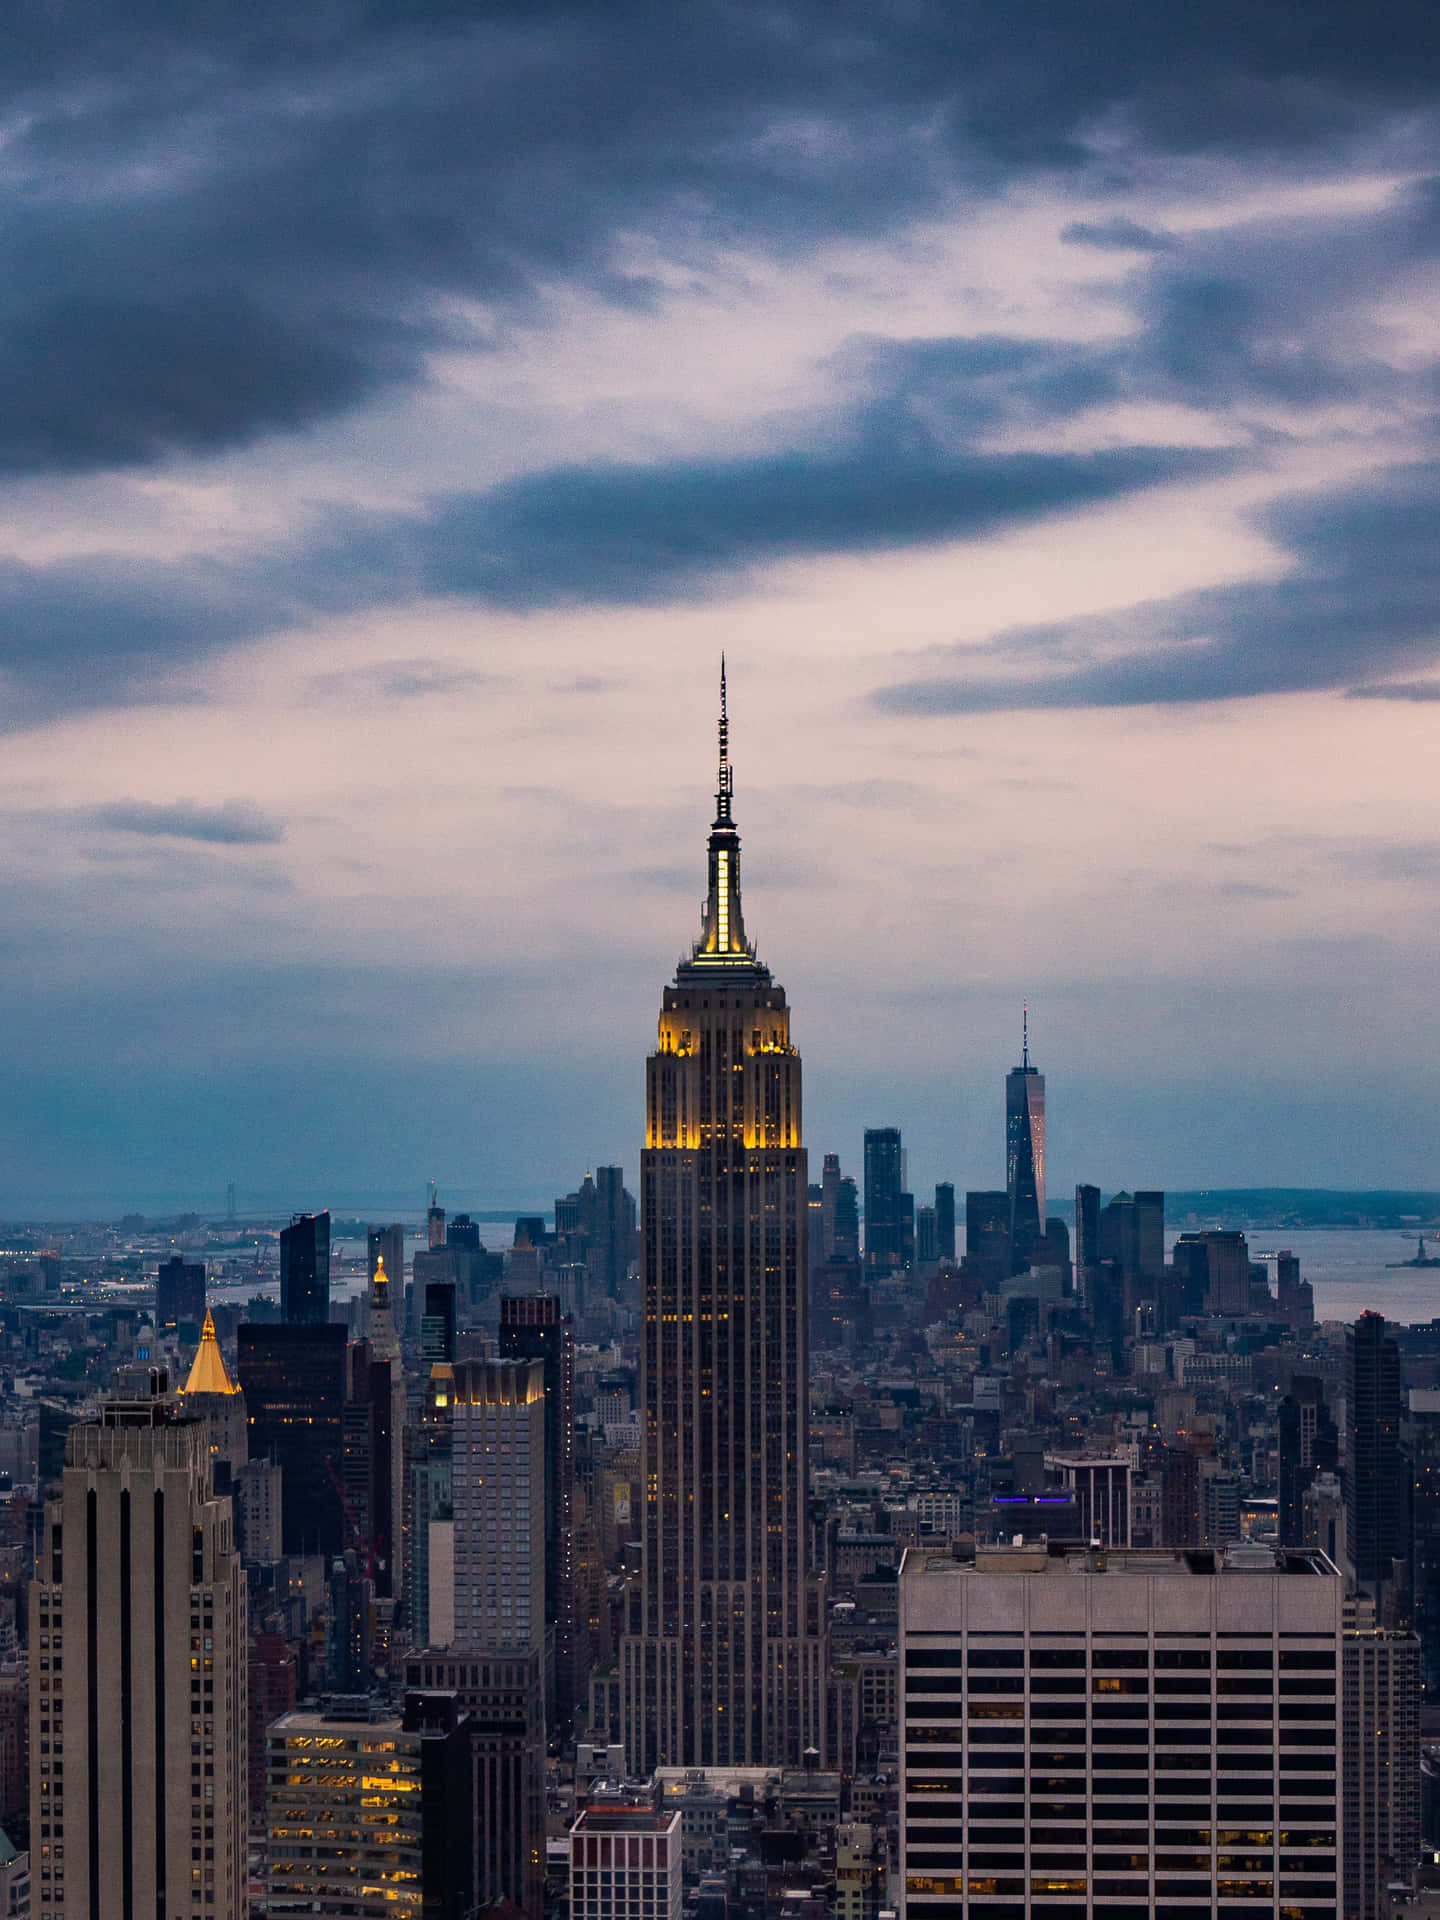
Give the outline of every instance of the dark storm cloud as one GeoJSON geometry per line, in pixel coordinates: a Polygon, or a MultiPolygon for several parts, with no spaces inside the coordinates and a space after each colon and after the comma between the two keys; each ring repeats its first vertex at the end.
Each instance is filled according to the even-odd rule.
{"type": "Polygon", "coordinates": [[[1130,610],[1125,615],[1004,633],[983,648],[956,650],[957,672],[888,685],[873,698],[892,713],[931,714],[1189,703],[1343,687],[1360,679],[1432,666],[1440,660],[1440,467],[1424,466],[1397,471],[1318,501],[1308,496],[1280,503],[1261,516],[1261,526],[1291,552],[1294,569],[1280,580],[1204,591],[1130,610]]]}
{"type": "Polygon", "coordinates": [[[170,838],[233,846],[274,845],[284,840],[284,825],[265,813],[254,800],[232,799],[216,807],[183,800],[168,804],[123,799],[85,809],[80,817],[93,825],[110,830],[152,838],[170,838]]]}
{"type": "Polygon", "coordinates": [[[1440,681],[1388,681],[1354,686],[1347,689],[1347,697],[1354,699],[1383,700],[1423,704],[1440,701],[1440,681]]]}
{"type": "Polygon", "coordinates": [[[1129,218],[1119,217],[1103,222],[1072,222],[1063,229],[1061,237],[1064,241],[1108,250],[1150,252],[1168,251],[1177,244],[1173,235],[1143,226],[1129,218]]]}
{"type": "Polygon", "coordinates": [[[1307,151],[1328,156],[1380,117],[1434,104],[1439,24],[1431,7],[1276,0],[1260,10],[1227,0],[1166,9],[1024,0],[1002,10],[933,0],[795,0],[762,9],[724,0],[443,5],[324,0],[179,9],[139,0],[119,6],[17,0],[0,31],[0,107],[7,109],[6,276],[0,295],[0,464],[20,472],[114,467],[302,426],[419,373],[425,353],[445,336],[444,297],[525,304],[541,282],[578,277],[622,299],[649,298],[646,281],[617,275],[609,254],[616,233],[665,234],[676,247],[782,243],[790,250],[929,213],[962,182],[981,192],[1035,166],[1083,166],[1104,124],[1097,180],[1123,181],[1130,158],[1156,152],[1307,151]]]}
{"type": "MultiPolygon", "coordinates": [[[[548,469],[480,493],[443,496],[418,514],[338,513],[307,541],[225,562],[146,563],[95,558],[36,567],[0,562],[0,668],[9,678],[8,724],[23,724],[67,708],[185,697],[177,671],[196,654],[312,619],[423,596],[459,596],[500,609],[529,610],[578,604],[652,604],[703,599],[740,582],[748,569],[786,558],[884,550],[947,540],[1115,498],[1162,482],[1222,472],[1234,456],[1203,448],[1116,448],[1088,454],[977,452],[975,436],[1000,424],[1067,416],[1117,391],[1108,357],[1045,342],[932,341],[899,348],[858,342],[844,359],[852,400],[805,447],[759,457],[548,469]]],[[[410,698],[475,691],[500,682],[460,661],[393,661],[324,678],[320,692],[410,698]]]]}

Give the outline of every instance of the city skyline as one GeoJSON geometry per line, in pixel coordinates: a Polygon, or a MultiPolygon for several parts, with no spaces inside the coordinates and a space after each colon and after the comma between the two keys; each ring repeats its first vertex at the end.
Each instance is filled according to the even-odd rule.
{"type": "Polygon", "coordinates": [[[1425,1186],[1437,1079],[1425,1047],[1434,899],[1436,347],[1431,316],[1435,21],[1410,9],[1197,8],[1175,18],[1028,4],[997,22],[945,7],[738,10],[705,1],[673,18],[594,8],[215,7],[198,23],[81,0],[64,21],[24,8],[7,46],[9,272],[0,479],[7,1047],[0,1212],[86,1212],[95,1200],[196,1202],[226,1187],[518,1189],[626,1156],[651,982],[694,881],[679,853],[702,790],[712,665],[726,649],[756,828],[751,893],[805,1019],[813,1138],[854,1159],[865,1126],[902,1124],[917,1181],[992,1182],[992,1088],[1028,996],[1048,1077],[1054,1184],[1425,1186]]]}

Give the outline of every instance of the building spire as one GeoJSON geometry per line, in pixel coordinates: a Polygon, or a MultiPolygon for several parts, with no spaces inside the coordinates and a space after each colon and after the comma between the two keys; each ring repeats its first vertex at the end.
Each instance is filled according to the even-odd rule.
{"type": "Polygon", "coordinates": [[[733,787],[733,771],[730,766],[728,752],[728,718],[725,656],[722,651],[720,671],[720,704],[718,730],[719,744],[716,826],[730,822],[733,787]]]}
{"type": "Polygon", "coordinates": [[[1022,1004],[1022,1067],[1028,1070],[1028,998],[1022,1004]]]}
{"type": "Polygon", "coordinates": [[[719,748],[716,809],[708,844],[708,884],[701,935],[692,952],[692,963],[755,966],[754,950],[746,936],[742,918],[740,892],[740,843],[732,812],[733,769],[730,763],[726,663],[722,654],[720,675],[719,748]]]}
{"type": "Polygon", "coordinates": [[[202,1332],[201,1341],[182,1393],[228,1395],[236,1394],[240,1390],[229,1378],[219,1346],[212,1314],[207,1307],[202,1332]]]}

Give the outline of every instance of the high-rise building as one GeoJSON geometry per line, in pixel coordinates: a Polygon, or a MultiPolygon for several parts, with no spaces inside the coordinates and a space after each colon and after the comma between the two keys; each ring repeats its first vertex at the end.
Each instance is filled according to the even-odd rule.
{"type": "Polygon", "coordinates": [[[1382,1315],[1366,1312],[1346,1334],[1346,1411],[1348,1426],[1345,1454],[1346,1554],[1352,1576],[1361,1586],[1373,1589],[1393,1577],[1395,1560],[1409,1557],[1408,1473],[1400,1442],[1402,1408],[1398,1349],[1382,1315]]]}
{"type": "Polygon", "coordinates": [[[212,1316],[208,1311],[204,1314],[201,1339],[180,1397],[180,1406],[187,1417],[206,1422],[208,1447],[216,1489],[221,1494],[234,1491],[234,1478],[248,1462],[248,1420],[243,1396],[230,1378],[220,1350],[212,1316]]]}
{"type": "Polygon", "coordinates": [[[266,1822],[266,1733],[271,1724],[297,1705],[298,1672],[294,1648],[279,1631],[263,1631],[253,1635],[249,1647],[247,1733],[250,1826],[253,1833],[263,1834],[266,1822]]]}
{"type": "Polygon", "coordinates": [[[551,1653],[553,1730],[567,1728],[586,1690],[588,1674],[576,1604],[574,1520],[575,1487],[574,1320],[561,1313],[557,1295],[501,1296],[499,1338],[501,1359],[540,1362],[543,1368],[545,1477],[544,1496],[545,1621],[553,1643],[551,1653]]]}
{"type": "Polygon", "coordinates": [[[358,1554],[352,1549],[332,1561],[328,1584],[328,1609],[326,1651],[326,1683],[334,1693],[353,1696],[368,1692],[373,1683],[370,1622],[375,1595],[373,1582],[367,1577],[358,1554]]]}
{"type": "Polygon", "coordinates": [[[409,1429],[407,1445],[410,1497],[409,1524],[406,1535],[406,1590],[411,1639],[417,1645],[449,1647],[455,1640],[454,1594],[453,1437],[454,1367],[447,1361],[432,1364],[419,1410],[409,1429]]]}
{"type": "Polygon", "coordinates": [[[823,1160],[821,1191],[821,1227],[819,1248],[812,1246],[810,1250],[812,1264],[833,1260],[836,1250],[836,1218],[841,1176],[839,1154],[826,1153],[823,1160]]]}
{"type": "Polygon", "coordinates": [[[939,1260],[937,1219],[935,1209],[930,1206],[920,1206],[915,1213],[915,1263],[922,1268],[933,1266],[939,1260]]]}
{"type": "Polygon", "coordinates": [[[206,1271],[204,1262],[188,1262],[177,1254],[158,1265],[156,1286],[156,1330],[162,1334],[183,1324],[201,1325],[206,1316],[206,1271]]]}
{"type": "Polygon", "coordinates": [[[644,1507],[641,1576],[621,1659],[628,1766],[647,1775],[657,1765],[798,1765],[807,1746],[822,1748],[823,1662],[819,1587],[808,1577],[807,1161],[802,1139],[800,1058],[791,1041],[785,993],[757,958],[743,923],[722,675],[719,788],[708,850],[708,895],[701,935],[664,994],[657,1047],[647,1066],[647,1145],[642,1158],[644,1507]]]}
{"type": "Polygon", "coordinates": [[[1384,1897],[1388,1883],[1407,1882],[1420,1856],[1420,1649],[1415,1635],[1376,1628],[1371,1603],[1361,1598],[1343,1638],[1343,1701],[1344,1913],[1347,1920],[1377,1920],[1393,1911],[1384,1897]]]}
{"type": "Polygon", "coordinates": [[[955,1262],[957,1249],[955,1191],[953,1183],[943,1182],[935,1186],[934,1210],[935,1214],[937,1256],[941,1261],[955,1262]]]}
{"type": "Polygon", "coordinates": [[[473,1911],[483,1911],[508,1898],[531,1920],[542,1920],[545,1868],[544,1718],[540,1652],[505,1656],[441,1653],[429,1648],[406,1656],[406,1690],[433,1689],[452,1696],[470,1725],[473,1774],[473,1911]]]}
{"type": "Polygon", "coordinates": [[[330,1298],[330,1216],[328,1211],[313,1215],[296,1214],[280,1234],[280,1304],[282,1321],[292,1325],[316,1325],[328,1323],[330,1298]]]}
{"type": "Polygon", "coordinates": [[[859,1201],[856,1183],[852,1176],[842,1175],[839,1180],[836,1196],[833,1258],[857,1262],[860,1255],[859,1201]]]}
{"type": "MultiPolygon", "coordinates": [[[[379,1597],[399,1599],[403,1588],[403,1528],[405,1469],[404,1439],[407,1417],[407,1396],[401,1348],[395,1315],[394,1286],[399,1284],[403,1268],[388,1268],[385,1249],[377,1249],[371,1280],[367,1319],[372,1368],[370,1394],[376,1405],[376,1446],[385,1450],[385,1458],[374,1461],[371,1532],[377,1546],[376,1590],[379,1597]]],[[[387,1230],[393,1237],[398,1229],[387,1230]]]]}
{"type": "Polygon", "coordinates": [[[864,1136],[864,1234],[866,1267],[881,1269],[899,1268],[902,1261],[902,1196],[903,1188],[901,1131],[896,1128],[866,1129],[864,1136]]]}
{"type": "Polygon", "coordinates": [[[246,1906],[246,1599],[240,1559],[232,1543],[231,1501],[214,1496],[203,1424],[180,1416],[172,1399],[104,1402],[98,1419],[70,1428],[60,1497],[47,1503],[38,1577],[30,1589],[31,1701],[31,1837],[35,1913],[87,1920],[130,1920],[139,1915],[175,1920],[242,1920],[246,1906]]]}
{"type": "Polygon", "coordinates": [[[455,1589],[455,1644],[466,1649],[542,1653],[545,1642],[545,1569],[546,1470],[544,1368],[540,1361],[466,1361],[455,1365],[452,1435],[455,1589]]]}
{"type": "Polygon", "coordinates": [[[1007,1189],[1012,1268],[1019,1273],[1029,1267],[1035,1245],[1044,1235],[1046,1216],[1045,1162],[1045,1078],[1028,1060],[1028,1006],[1022,1021],[1022,1063],[1006,1076],[1006,1127],[1007,1189]]]}
{"type": "Polygon", "coordinates": [[[1009,1195],[1001,1190],[967,1191],[965,1198],[966,1218],[966,1267],[985,1291],[1001,1286],[1011,1272],[1009,1195]]]}
{"type": "Polygon", "coordinates": [[[1076,1291],[1085,1307],[1091,1307],[1095,1273],[1099,1260],[1099,1218],[1101,1194],[1098,1187],[1081,1184],[1075,1190],[1074,1274],[1076,1291]]]}
{"type": "Polygon", "coordinates": [[[1195,1233],[1182,1233],[1177,1239],[1173,1259],[1180,1277],[1181,1309],[1186,1312],[1202,1310],[1209,1315],[1242,1317],[1250,1312],[1250,1255],[1243,1231],[1210,1229],[1195,1233]],[[1195,1296],[1203,1279],[1204,1290],[1203,1302],[1197,1302],[1195,1296]]]}
{"type": "Polygon", "coordinates": [[[1440,1701],[1440,1389],[1409,1389],[1405,1441],[1411,1476],[1411,1619],[1420,1644],[1422,1695],[1428,1708],[1440,1701]]]}
{"type": "Polygon", "coordinates": [[[454,1360],[457,1322],[456,1285],[454,1281],[427,1282],[423,1294],[423,1310],[420,1323],[421,1362],[428,1367],[436,1362],[450,1362],[454,1360]]]}
{"type": "Polygon", "coordinates": [[[285,1554],[322,1554],[329,1560],[349,1546],[339,1494],[347,1378],[346,1329],[337,1324],[246,1323],[237,1329],[239,1381],[247,1410],[251,1461],[271,1460],[282,1469],[282,1549],[285,1554]]]}
{"type": "Polygon", "coordinates": [[[910,1920],[1056,1920],[1068,1915],[1208,1917],[1214,1913],[1336,1915],[1342,1848],[1337,1770],[1343,1582],[1325,1558],[1236,1545],[1224,1554],[1050,1547],[1041,1543],[979,1549],[973,1559],[909,1548],[900,1571],[899,1622],[904,1694],[900,1801],[903,1913],[910,1920]]]}
{"type": "Polygon", "coordinates": [[[423,1801],[419,1739],[406,1737],[398,1716],[369,1716],[362,1703],[339,1699],[329,1711],[298,1710],[285,1715],[270,1728],[267,1741],[268,1772],[267,1911],[270,1915],[352,1916],[354,1920],[421,1920],[424,1876],[423,1801]]]}
{"type": "Polygon", "coordinates": [[[1335,1473],[1338,1462],[1338,1431],[1325,1401],[1322,1382],[1317,1376],[1294,1374],[1288,1394],[1282,1399],[1278,1413],[1278,1536],[1281,1546],[1308,1545],[1304,1495],[1318,1472],[1335,1473]]]}

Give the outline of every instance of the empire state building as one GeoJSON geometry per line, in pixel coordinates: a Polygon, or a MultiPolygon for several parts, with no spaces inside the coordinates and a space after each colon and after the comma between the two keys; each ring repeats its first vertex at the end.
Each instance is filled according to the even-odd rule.
{"type": "Polygon", "coordinates": [[[800,1765],[807,1746],[822,1746],[822,1591],[807,1568],[807,1162],[802,1140],[800,1058],[790,1040],[788,1003],[744,931],[722,667],[719,782],[708,852],[708,891],[700,936],[664,991],[657,1046],[647,1066],[647,1137],[641,1171],[645,1314],[642,1372],[645,1425],[642,1571],[621,1656],[627,1766],[643,1778],[657,1766],[800,1765]]]}

